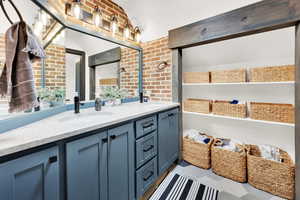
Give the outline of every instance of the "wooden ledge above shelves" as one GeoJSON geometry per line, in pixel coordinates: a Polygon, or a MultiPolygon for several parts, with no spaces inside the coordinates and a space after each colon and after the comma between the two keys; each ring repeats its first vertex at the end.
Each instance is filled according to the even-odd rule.
{"type": "Polygon", "coordinates": [[[295,124],[279,122],[267,121],[261,120],[257,120],[249,118],[239,118],[227,116],[217,115],[211,114],[207,114],[192,112],[183,111],[184,114],[189,114],[202,117],[218,118],[225,119],[235,120],[251,122],[257,123],[261,123],[265,124],[274,125],[290,127],[295,127],[295,124]]]}
{"type": "Polygon", "coordinates": [[[292,86],[296,83],[293,81],[288,81],[286,82],[248,82],[232,83],[183,83],[183,86],[224,86],[229,85],[227,86],[234,85],[290,85],[292,86]]]}

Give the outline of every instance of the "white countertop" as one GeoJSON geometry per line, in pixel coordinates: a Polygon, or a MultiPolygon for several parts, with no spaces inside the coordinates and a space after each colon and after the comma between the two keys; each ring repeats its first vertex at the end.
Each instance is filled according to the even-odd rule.
{"type": "Polygon", "coordinates": [[[80,110],[80,114],[74,114],[74,111],[67,111],[31,124],[19,128],[0,134],[0,157],[28,149],[74,136],[94,130],[137,118],[153,113],[158,112],[179,106],[179,103],[145,103],[141,104],[136,102],[134,103],[128,103],[113,107],[102,107],[102,111],[97,112],[92,108],[80,110]]]}

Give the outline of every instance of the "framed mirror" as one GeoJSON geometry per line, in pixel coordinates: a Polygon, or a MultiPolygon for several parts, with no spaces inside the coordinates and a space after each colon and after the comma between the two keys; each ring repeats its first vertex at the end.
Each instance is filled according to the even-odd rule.
{"type": "MultiPolygon", "coordinates": [[[[20,113],[8,113],[8,103],[6,99],[1,98],[0,102],[0,120],[10,119],[16,116],[25,115],[42,110],[50,109],[72,103],[75,95],[78,94],[81,101],[91,101],[98,97],[105,98],[108,88],[118,88],[124,91],[122,98],[139,100],[142,95],[142,48],[134,44],[88,28],[84,25],[79,25],[69,20],[50,5],[48,0],[26,0],[15,3],[22,14],[24,19],[29,26],[40,35],[40,39],[44,46],[47,58],[33,64],[33,69],[36,89],[41,102],[38,110],[33,109],[20,113]],[[47,20],[47,26],[42,30],[36,30],[44,16],[47,20]],[[61,97],[61,99],[52,101],[41,101],[51,95],[55,97],[61,97]],[[31,11],[36,9],[36,13],[31,11]]],[[[5,47],[0,45],[0,73],[2,69],[5,61],[4,55],[5,47]]],[[[5,31],[11,26],[8,22],[1,27],[0,32],[1,36],[0,40],[3,44],[5,31]]],[[[8,7],[9,14],[14,12],[8,7]]]]}

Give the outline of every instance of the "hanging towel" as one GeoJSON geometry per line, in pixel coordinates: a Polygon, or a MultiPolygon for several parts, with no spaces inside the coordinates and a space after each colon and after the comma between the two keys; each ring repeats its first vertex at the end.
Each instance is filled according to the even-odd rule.
{"type": "Polygon", "coordinates": [[[46,57],[44,50],[39,41],[35,36],[29,26],[27,26],[25,22],[19,22],[12,25],[7,31],[5,35],[6,58],[5,65],[0,78],[0,95],[4,96],[5,95],[9,97],[9,112],[19,112],[30,109],[38,105],[35,88],[32,66],[31,62],[46,57]]]}

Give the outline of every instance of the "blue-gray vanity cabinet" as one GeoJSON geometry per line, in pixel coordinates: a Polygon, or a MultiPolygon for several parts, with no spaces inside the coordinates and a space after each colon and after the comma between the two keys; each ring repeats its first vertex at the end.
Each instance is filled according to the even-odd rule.
{"type": "Polygon", "coordinates": [[[134,154],[135,144],[134,129],[133,122],[125,125],[115,128],[108,130],[108,192],[108,200],[135,200],[135,158],[134,154]]]}
{"type": "Polygon", "coordinates": [[[66,158],[67,188],[67,192],[68,200],[107,200],[107,143],[108,141],[107,136],[107,132],[103,132],[98,134],[90,136],[80,139],[74,141],[66,144],[66,158]]]}
{"type": "Polygon", "coordinates": [[[7,200],[59,200],[59,167],[58,165],[59,161],[58,148],[54,147],[35,153],[1,164],[0,165],[0,199],[7,200]]]}
{"type": "Polygon", "coordinates": [[[172,109],[174,110],[167,111],[159,114],[158,119],[158,172],[160,176],[166,170],[167,170],[178,157],[179,155],[179,118],[178,113],[179,115],[179,110],[177,109],[172,109]]]}

